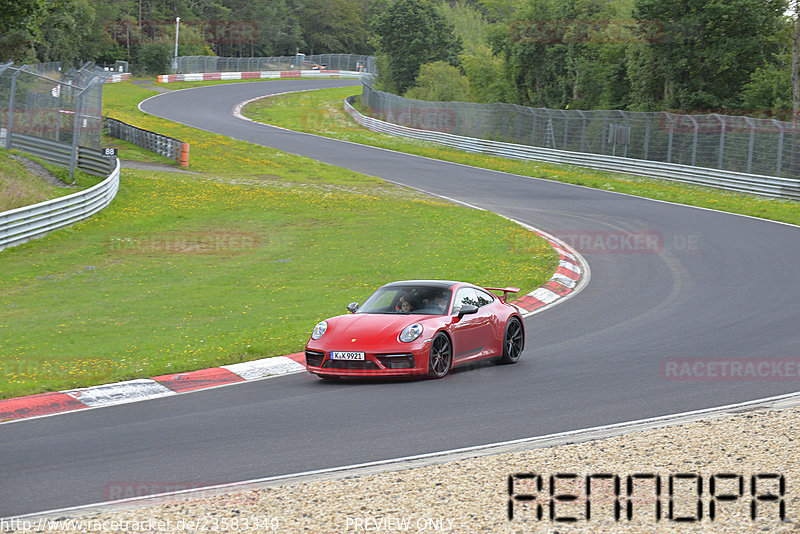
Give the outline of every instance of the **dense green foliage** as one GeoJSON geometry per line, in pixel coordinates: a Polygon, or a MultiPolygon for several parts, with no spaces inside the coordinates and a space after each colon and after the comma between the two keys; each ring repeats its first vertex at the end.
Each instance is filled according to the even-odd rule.
{"type": "Polygon", "coordinates": [[[102,64],[124,59],[143,71],[163,71],[164,61],[174,54],[176,17],[181,17],[179,55],[261,56],[292,55],[299,49],[313,53],[370,53],[367,7],[361,0],[275,0],[254,2],[246,0],[207,0],[200,2],[189,0],[4,0],[0,6],[0,58],[21,63],[41,61],[93,61],[102,64]]]}
{"type": "Polygon", "coordinates": [[[494,51],[504,56],[506,73],[513,81],[515,103],[556,108],[657,110],[664,109],[696,110],[771,109],[777,99],[784,99],[790,90],[788,85],[776,96],[774,82],[784,68],[790,21],[783,15],[788,4],[783,0],[638,0],[630,1],[570,0],[537,0],[527,2],[517,8],[506,22],[496,24],[491,39],[494,51]],[[764,71],[771,74],[769,81],[764,79],[764,71]]]}
{"type": "Polygon", "coordinates": [[[181,17],[179,55],[259,56],[336,53],[376,54],[381,89],[422,99],[470,99],[476,102],[504,102],[553,108],[704,111],[791,118],[793,78],[793,41],[799,0],[275,0],[255,2],[247,0],[5,0],[0,7],[0,59],[18,62],[92,60],[104,65],[121,59],[131,62],[135,72],[164,73],[174,52],[175,17],[181,17]]]}
{"type": "Polygon", "coordinates": [[[385,89],[394,90],[402,93],[413,86],[422,64],[439,61],[446,61],[452,64],[457,63],[457,55],[461,49],[461,40],[457,38],[453,29],[437,11],[435,5],[428,0],[396,0],[374,20],[374,29],[378,36],[381,51],[386,57],[388,72],[382,77],[385,89]]]}

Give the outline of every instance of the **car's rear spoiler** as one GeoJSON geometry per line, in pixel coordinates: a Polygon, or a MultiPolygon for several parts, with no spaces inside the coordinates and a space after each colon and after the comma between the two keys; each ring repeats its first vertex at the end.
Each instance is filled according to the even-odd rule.
{"type": "Polygon", "coordinates": [[[499,291],[503,292],[503,296],[497,298],[500,298],[501,302],[505,303],[507,298],[508,293],[516,293],[520,291],[520,289],[516,287],[497,288],[491,287],[485,287],[484,289],[491,291],[499,291]]]}

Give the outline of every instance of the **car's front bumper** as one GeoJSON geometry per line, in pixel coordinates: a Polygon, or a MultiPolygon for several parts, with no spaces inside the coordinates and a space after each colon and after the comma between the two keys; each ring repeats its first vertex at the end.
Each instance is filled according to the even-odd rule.
{"type": "Polygon", "coordinates": [[[429,343],[415,343],[413,347],[406,346],[392,347],[387,350],[364,350],[365,356],[363,360],[341,360],[331,359],[330,355],[332,349],[310,345],[306,347],[305,354],[306,369],[310,372],[318,375],[350,377],[389,376],[405,376],[426,374],[428,369],[429,343]]]}

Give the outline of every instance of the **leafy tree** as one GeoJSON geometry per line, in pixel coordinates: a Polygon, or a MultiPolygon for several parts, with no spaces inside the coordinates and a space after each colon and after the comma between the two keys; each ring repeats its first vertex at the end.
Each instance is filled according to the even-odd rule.
{"type": "Polygon", "coordinates": [[[34,56],[33,44],[37,41],[41,34],[39,27],[41,20],[46,14],[48,4],[47,0],[3,0],[0,4],[0,60],[9,60],[21,63],[29,62],[34,56]]]}
{"type": "Polygon", "coordinates": [[[373,28],[378,38],[380,51],[385,56],[388,72],[381,73],[381,79],[384,84],[384,88],[402,93],[412,86],[422,64],[438,61],[445,61],[453,65],[458,63],[457,57],[461,47],[460,41],[455,35],[452,26],[448,25],[429,0],[397,0],[374,20],[373,28]]]}
{"type": "Polygon", "coordinates": [[[515,13],[514,18],[507,26],[496,26],[489,36],[494,51],[504,56],[507,74],[514,88],[514,101],[519,104],[538,107],[561,108],[567,106],[571,92],[567,77],[567,54],[568,48],[563,38],[563,26],[551,23],[568,19],[569,5],[557,0],[539,0],[531,2],[515,13]]]}
{"type": "Polygon", "coordinates": [[[303,0],[303,7],[300,14],[302,33],[309,54],[338,53],[346,53],[363,54],[370,52],[369,39],[369,34],[366,21],[367,11],[362,3],[357,0],[303,0]]]}
{"type": "Polygon", "coordinates": [[[488,33],[490,25],[479,10],[464,0],[458,0],[453,3],[442,3],[437,6],[437,11],[448,24],[453,27],[455,33],[462,43],[462,52],[467,55],[476,53],[480,47],[486,47],[488,33]]]}
{"type": "MultiPolygon", "coordinates": [[[[170,32],[163,26],[158,35],[137,47],[136,62],[138,68],[148,73],[155,74],[162,74],[170,71],[172,59],[174,55],[174,33],[170,32]]],[[[212,55],[212,50],[204,41],[199,29],[189,25],[182,25],[179,35],[178,56],[212,55]]]]}
{"type": "Polygon", "coordinates": [[[739,95],[753,72],[767,61],[777,45],[776,39],[786,5],[785,0],[636,0],[634,16],[641,21],[660,21],[664,28],[663,38],[648,45],[652,60],[662,71],[663,96],[660,100],[660,107],[674,109],[706,110],[738,107],[741,101],[739,95]]]}
{"type": "Polygon", "coordinates": [[[46,15],[41,22],[40,27],[42,38],[35,45],[38,60],[44,62],[58,61],[67,62],[79,62],[85,60],[95,60],[101,51],[100,47],[111,44],[109,39],[105,38],[102,25],[97,21],[95,10],[88,0],[63,0],[52,3],[46,15]]]}
{"type": "Polygon", "coordinates": [[[779,35],[779,44],[774,54],[759,67],[752,72],[748,81],[744,86],[740,96],[744,110],[743,114],[750,115],[763,116],[791,121],[792,97],[792,75],[791,71],[792,55],[792,21],[787,19],[779,35]]]}
{"type": "Polygon", "coordinates": [[[502,58],[493,54],[487,44],[476,48],[474,53],[461,56],[461,64],[469,81],[470,91],[473,101],[482,103],[511,102],[514,98],[514,88],[505,73],[505,65],[502,58]]]}
{"type": "Polygon", "coordinates": [[[792,119],[795,124],[800,124],[800,0],[795,0],[793,4],[794,18],[794,22],[792,42],[791,76],[792,90],[792,119]]]}
{"type": "Polygon", "coordinates": [[[439,61],[422,65],[414,87],[408,90],[404,96],[413,99],[442,102],[467,102],[471,100],[469,80],[461,73],[459,69],[443,61],[439,61]]]}

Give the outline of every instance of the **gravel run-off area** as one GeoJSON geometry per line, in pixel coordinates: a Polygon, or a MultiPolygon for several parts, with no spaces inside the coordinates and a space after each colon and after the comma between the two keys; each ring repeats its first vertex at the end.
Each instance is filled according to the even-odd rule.
{"type": "Polygon", "coordinates": [[[36,517],[24,525],[2,525],[11,531],[140,532],[302,532],[325,533],[358,532],[556,533],[585,532],[755,532],[800,533],[800,407],[751,411],[591,441],[470,458],[406,469],[351,476],[341,473],[332,478],[245,489],[225,493],[202,491],[189,496],[160,498],[144,503],[119,505],[49,516],[50,524],[36,517]],[[591,492],[587,500],[586,482],[588,475],[611,475],[591,477],[591,492]],[[573,523],[549,518],[554,500],[556,519],[576,519],[573,523]],[[661,481],[660,495],[656,498],[656,479],[661,481]],[[702,478],[702,493],[698,496],[698,477],[702,478]],[[509,519],[509,503],[513,506],[513,519],[509,519]],[[549,494],[553,482],[555,497],[549,494]],[[710,518],[713,500],[714,520],[710,518]],[[620,518],[614,518],[618,505],[620,518]]]}

